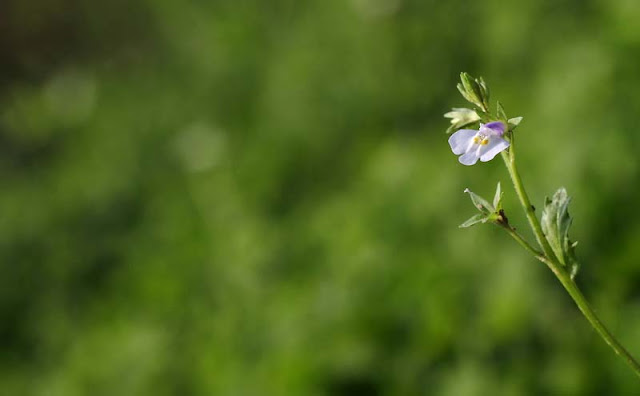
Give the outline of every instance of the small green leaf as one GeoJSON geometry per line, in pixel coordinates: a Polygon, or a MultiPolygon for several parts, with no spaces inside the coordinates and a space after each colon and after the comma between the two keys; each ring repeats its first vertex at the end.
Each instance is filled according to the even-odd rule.
{"type": "Polygon", "coordinates": [[[508,124],[511,130],[513,130],[519,125],[523,118],[524,117],[516,117],[508,120],[508,124]]]}
{"type": "Polygon", "coordinates": [[[487,216],[486,214],[478,213],[467,220],[458,227],[461,228],[467,228],[476,224],[481,223],[485,223],[487,220],[487,216]]]}
{"type": "Polygon", "coordinates": [[[553,251],[561,263],[569,269],[570,273],[573,277],[577,273],[578,267],[577,261],[575,255],[575,247],[577,243],[569,240],[568,234],[572,219],[568,211],[568,206],[571,200],[564,188],[560,188],[554,195],[551,200],[545,198],[545,206],[542,213],[541,222],[542,230],[546,237],[553,251]]]}
{"type": "Polygon", "coordinates": [[[496,211],[494,207],[486,200],[480,196],[474,193],[470,189],[465,189],[464,192],[469,194],[472,201],[475,207],[483,213],[488,214],[495,213],[496,211]]]}
{"type": "Polygon", "coordinates": [[[502,195],[501,186],[500,182],[498,182],[496,190],[493,201],[493,206],[497,212],[501,210],[502,208],[502,195]]]}

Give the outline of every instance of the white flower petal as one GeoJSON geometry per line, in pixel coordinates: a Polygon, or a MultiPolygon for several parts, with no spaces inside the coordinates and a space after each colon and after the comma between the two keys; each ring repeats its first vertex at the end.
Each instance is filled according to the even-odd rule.
{"type": "Polygon", "coordinates": [[[476,130],[466,129],[461,129],[450,136],[448,141],[452,150],[454,154],[458,155],[462,154],[466,152],[469,146],[470,142],[473,138],[478,132],[476,130]]]}
{"type": "Polygon", "coordinates": [[[473,165],[476,163],[479,158],[479,155],[478,150],[472,150],[459,157],[459,162],[463,164],[468,166],[473,165]]]}
{"type": "Polygon", "coordinates": [[[495,157],[499,153],[509,147],[509,142],[501,138],[497,137],[492,137],[490,140],[488,145],[484,147],[480,154],[480,159],[483,163],[489,161],[495,157]]]}

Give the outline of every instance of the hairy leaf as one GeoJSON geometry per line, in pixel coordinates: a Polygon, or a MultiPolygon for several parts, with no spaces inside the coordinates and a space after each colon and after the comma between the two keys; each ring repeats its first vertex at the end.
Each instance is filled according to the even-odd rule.
{"type": "Polygon", "coordinates": [[[553,196],[552,199],[546,199],[542,215],[541,222],[542,229],[553,251],[561,263],[568,268],[568,269],[573,278],[578,271],[578,264],[575,255],[575,250],[576,242],[571,242],[568,235],[572,219],[568,211],[568,207],[571,200],[564,188],[560,188],[553,196]]]}

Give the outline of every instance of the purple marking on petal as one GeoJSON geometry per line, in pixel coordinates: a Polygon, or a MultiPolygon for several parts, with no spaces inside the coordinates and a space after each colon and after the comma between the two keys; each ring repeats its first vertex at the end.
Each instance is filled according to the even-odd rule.
{"type": "Polygon", "coordinates": [[[498,136],[502,136],[506,130],[506,127],[504,123],[500,121],[495,121],[483,125],[480,127],[481,131],[484,129],[489,129],[491,130],[491,134],[498,136]]]}

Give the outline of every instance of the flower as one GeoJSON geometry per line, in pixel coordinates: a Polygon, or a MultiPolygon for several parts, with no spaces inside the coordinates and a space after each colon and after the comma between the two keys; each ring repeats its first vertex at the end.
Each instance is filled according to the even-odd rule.
{"type": "Polygon", "coordinates": [[[444,117],[452,119],[450,121],[451,125],[447,131],[447,134],[454,130],[467,126],[480,120],[480,118],[475,111],[470,109],[464,108],[454,108],[449,112],[445,114],[444,113],[444,117]]]}
{"type": "Polygon", "coordinates": [[[467,166],[475,164],[479,158],[483,162],[487,162],[494,158],[497,154],[509,147],[510,143],[502,138],[506,128],[505,124],[499,121],[495,121],[485,124],[480,124],[479,131],[468,129],[462,129],[451,135],[448,141],[454,154],[460,155],[459,162],[467,166]]]}

